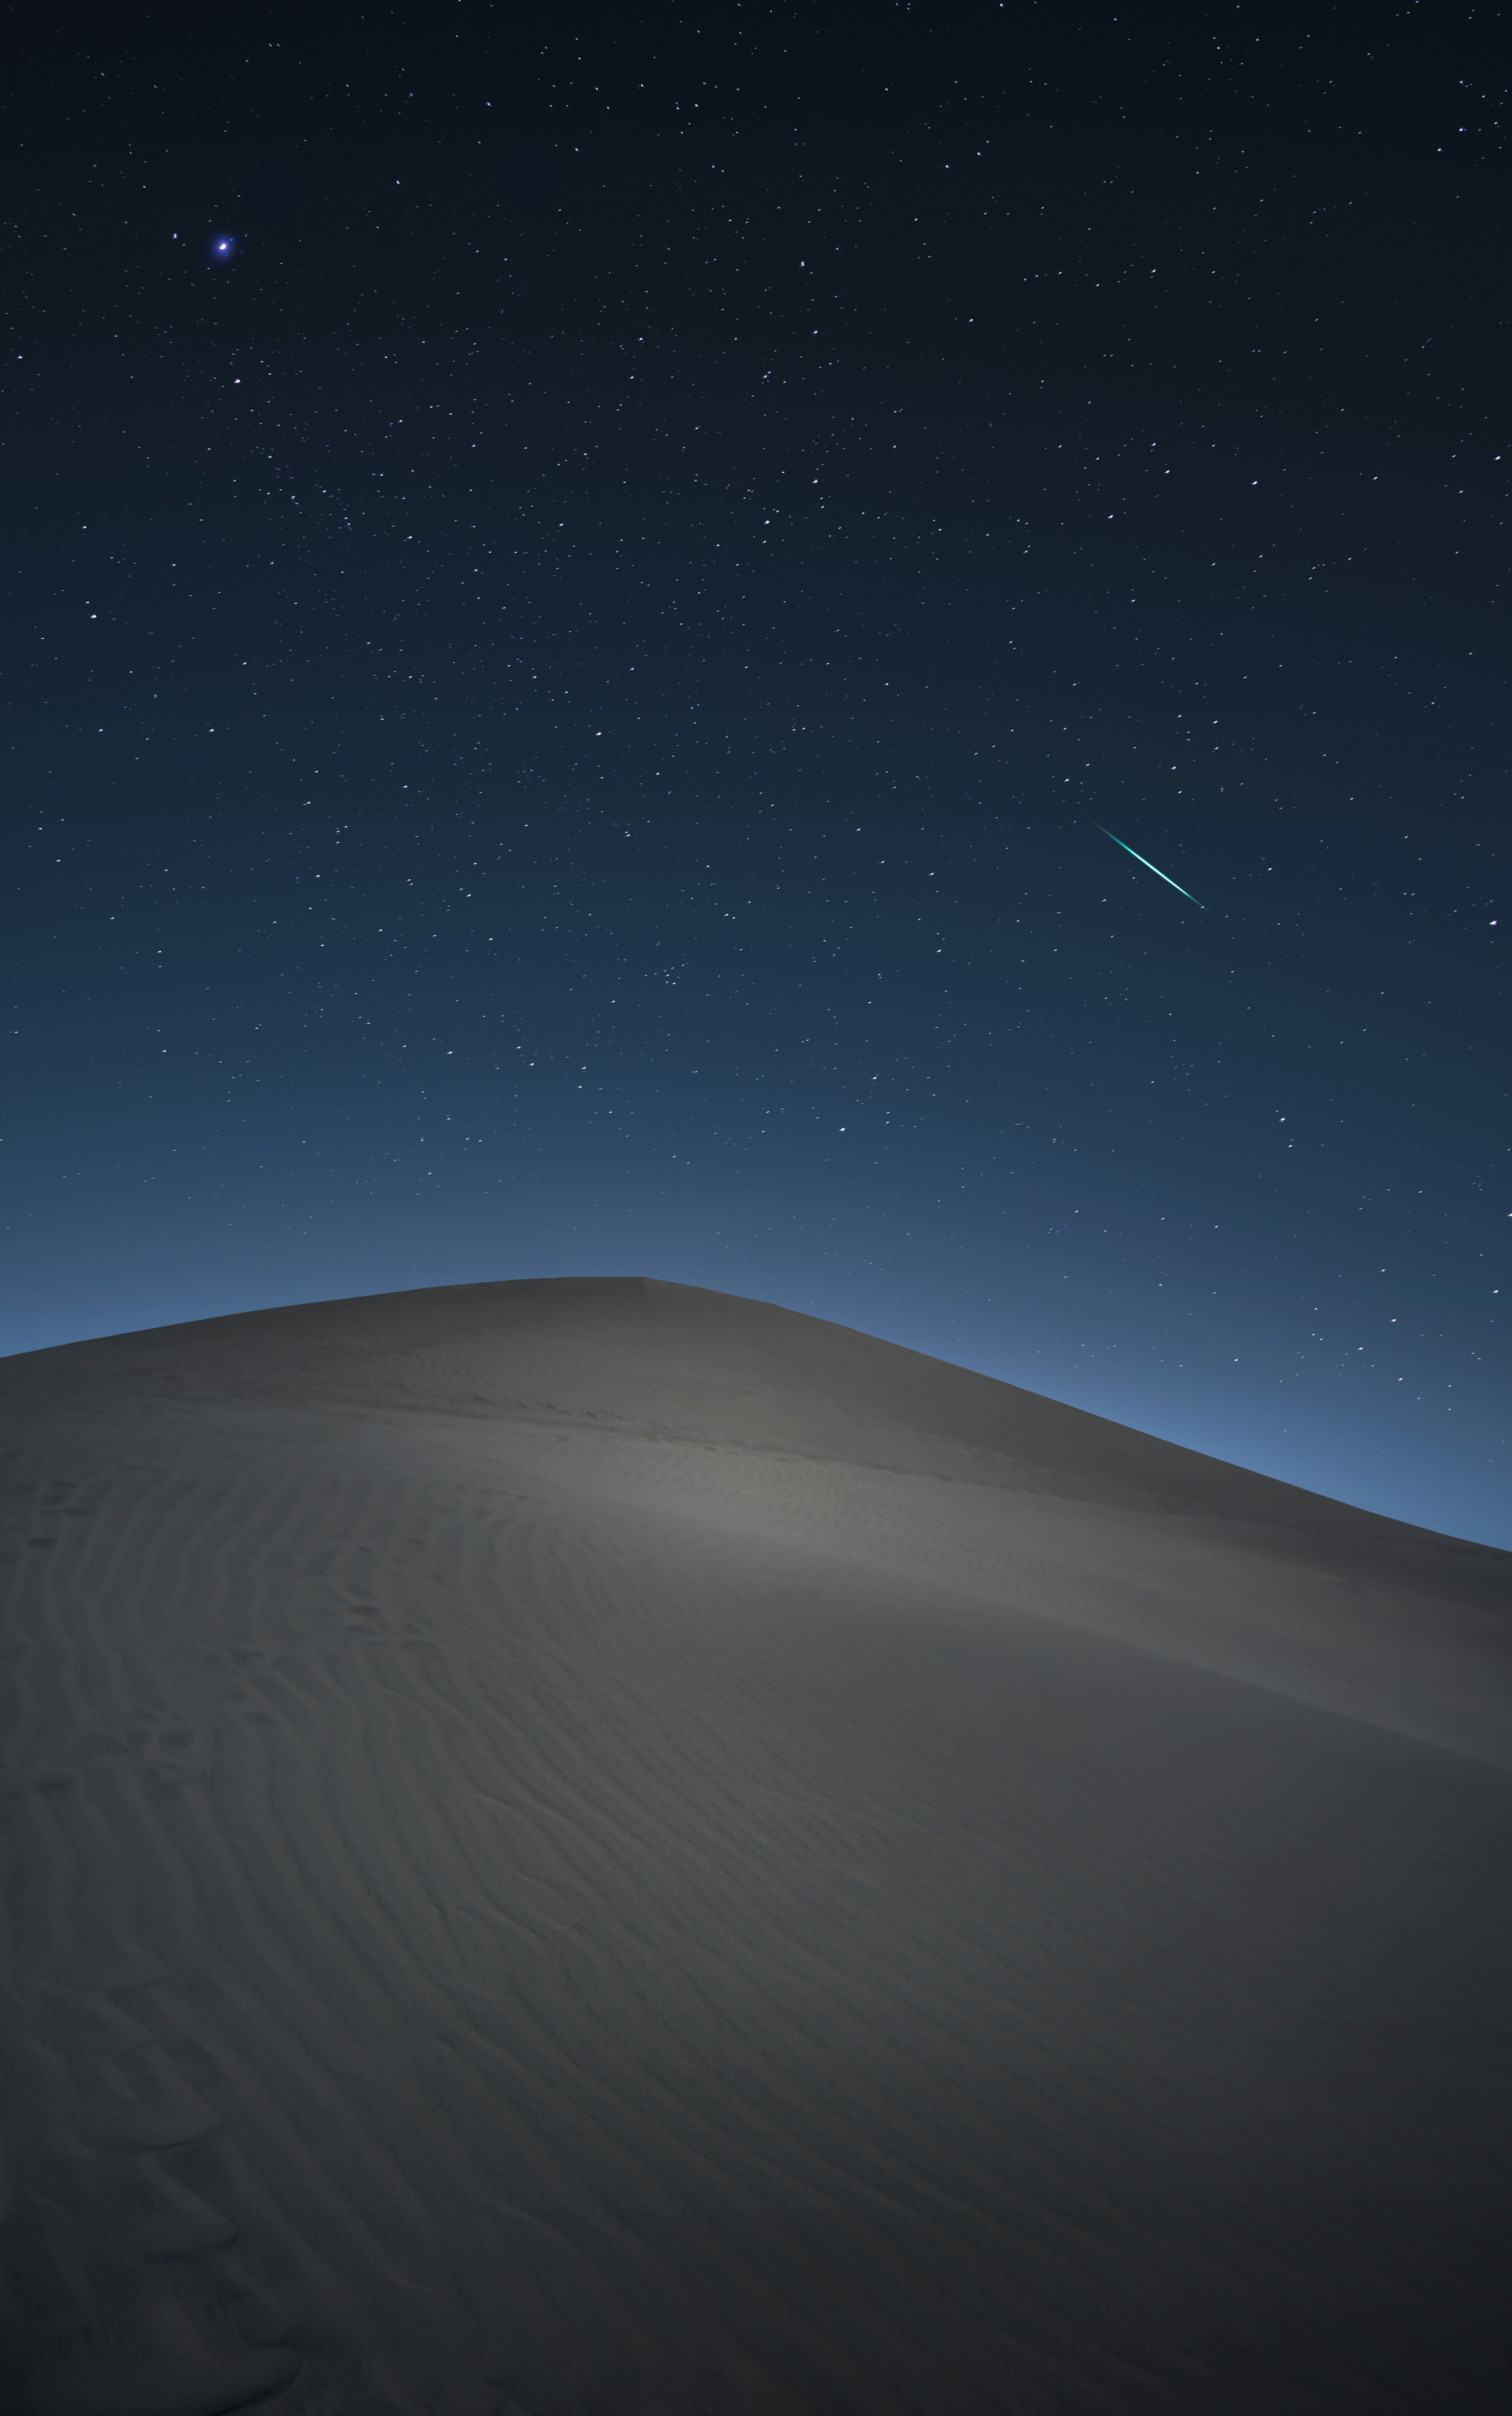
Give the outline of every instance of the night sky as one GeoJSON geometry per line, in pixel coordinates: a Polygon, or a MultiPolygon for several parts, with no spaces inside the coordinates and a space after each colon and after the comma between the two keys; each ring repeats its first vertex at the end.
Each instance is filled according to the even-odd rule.
{"type": "Polygon", "coordinates": [[[105,32],[33,25],[5,107],[1,732],[7,878],[0,973],[0,1351],[286,1302],[478,1279],[637,1271],[775,1301],[890,1337],[1351,1501],[1507,1545],[1512,1143],[1504,957],[1511,734],[1504,640],[1512,265],[1505,28],[1491,11],[1216,9],[1196,20],[1007,7],[600,13],[438,6],[423,12],[113,10],[105,32]]]}

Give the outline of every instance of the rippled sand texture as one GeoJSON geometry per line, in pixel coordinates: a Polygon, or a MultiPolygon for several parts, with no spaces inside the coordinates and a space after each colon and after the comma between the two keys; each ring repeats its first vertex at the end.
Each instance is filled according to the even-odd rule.
{"type": "Polygon", "coordinates": [[[748,1301],[633,1279],[480,1286],[274,1311],[32,1354],[0,1365],[5,1757],[5,2405],[23,2416],[201,2416],[252,2405],[318,2416],[671,2415],[1039,2416],[1041,2411],[1501,2410],[1512,2348],[1512,1558],[1358,1513],[851,1332],[748,1301]]]}

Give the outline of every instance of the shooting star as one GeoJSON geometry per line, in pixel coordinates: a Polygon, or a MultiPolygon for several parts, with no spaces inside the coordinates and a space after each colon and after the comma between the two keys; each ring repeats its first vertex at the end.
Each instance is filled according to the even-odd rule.
{"type": "Polygon", "coordinates": [[[1139,862],[1174,888],[1191,902],[1198,904],[1202,911],[1207,911],[1202,900],[1198,900],[1167,875],[1142,856],[1101,824],[1095,823],[1095,826],[1116,844],[1122,848],[1139,862]]]}

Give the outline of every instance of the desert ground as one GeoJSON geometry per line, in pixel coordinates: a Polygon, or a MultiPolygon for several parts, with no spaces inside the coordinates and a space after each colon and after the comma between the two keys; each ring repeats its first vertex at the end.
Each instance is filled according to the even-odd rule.
{"type": "Polygon", "coordinates": [[[1512,1555],[1391,1522],[859,1334],[750,1300],[628,1277],[481,1285],[294,1307],[72,1345],[0,1362],[0,1578],[5,1841],[1,2402],[21,2416],[808,2416],[1501,2411],[1512,2384],[1512,1555]]]}

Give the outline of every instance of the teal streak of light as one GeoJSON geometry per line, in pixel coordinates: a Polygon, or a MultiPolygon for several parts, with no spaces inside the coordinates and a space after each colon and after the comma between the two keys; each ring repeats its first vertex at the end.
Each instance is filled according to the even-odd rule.
{"type": "Polygon", "coordinates": [[[1101,824],[1094,823],[1096,827],[1142,864],[1192,902],[1198,904],[1202,911],[1207,911],[1202,900],[1198,900],[1167,875],[1101,824]]]}

